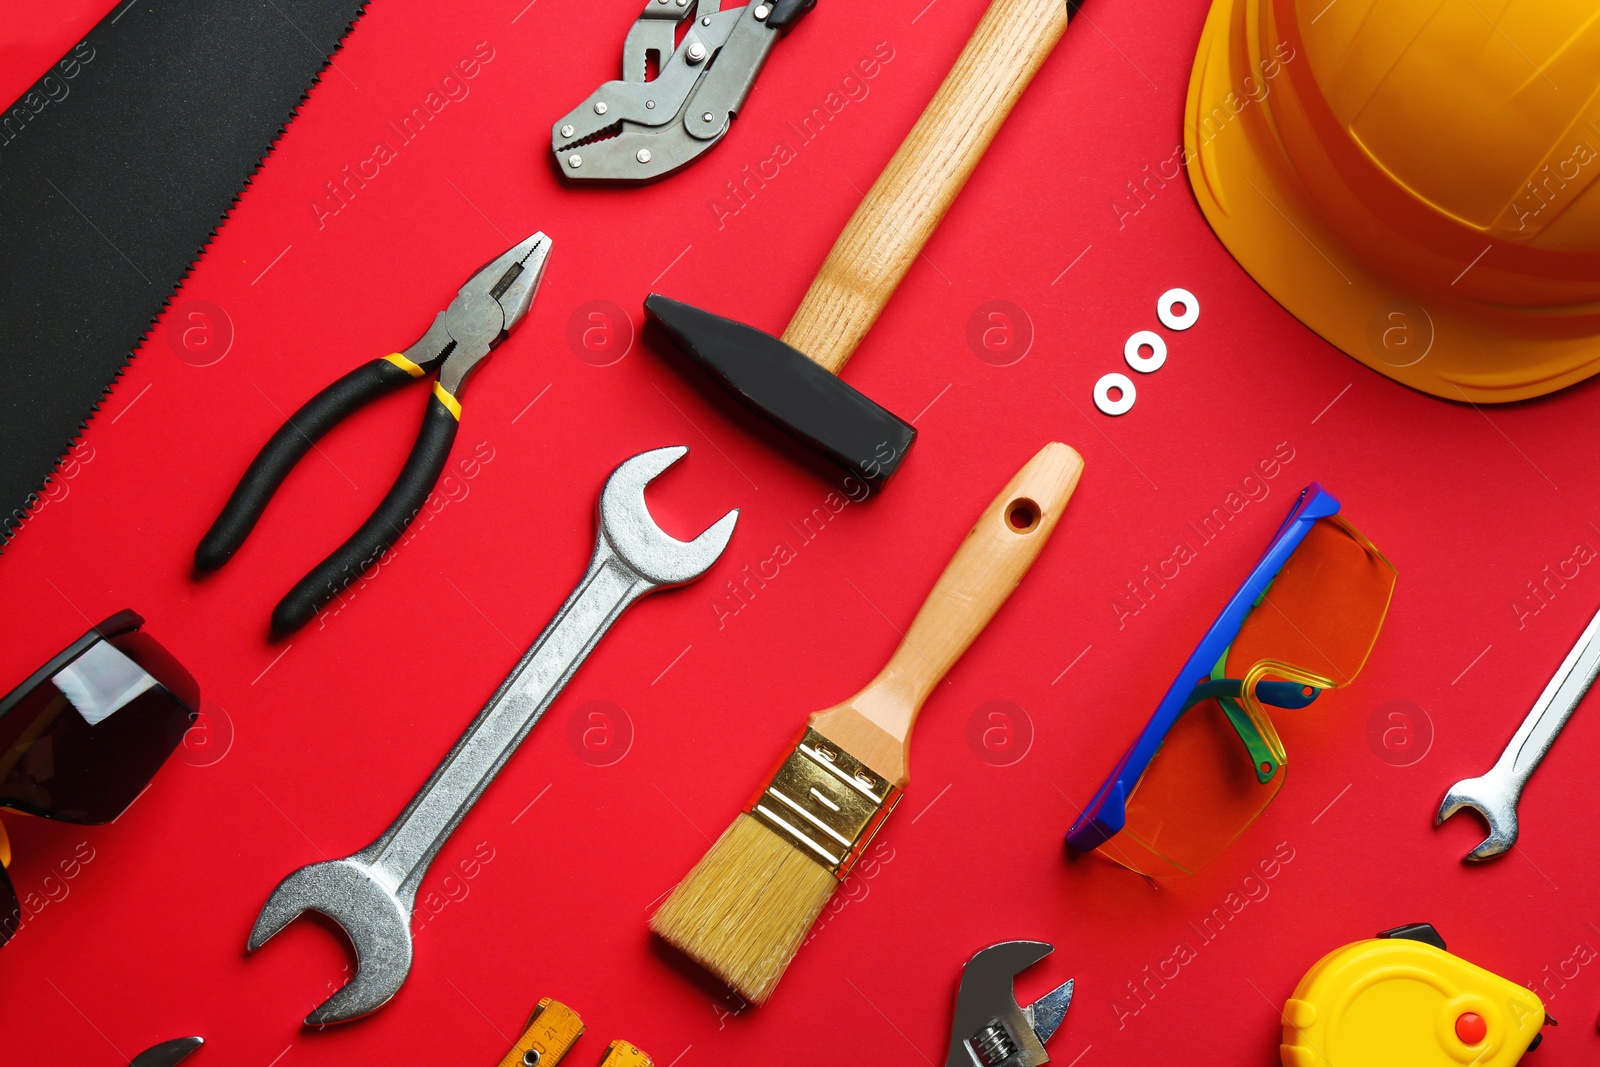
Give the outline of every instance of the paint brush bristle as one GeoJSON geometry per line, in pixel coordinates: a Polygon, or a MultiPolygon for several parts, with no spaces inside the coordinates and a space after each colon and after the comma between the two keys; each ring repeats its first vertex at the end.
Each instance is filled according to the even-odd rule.
{"type": "Polygon", "coordinates": [[[657,911],[651,922],[652,931],[722,979],[745,1000],[758,1005],[766,1001],[840,882],[833,873],[755,818],[742,812],[657,911]]]}

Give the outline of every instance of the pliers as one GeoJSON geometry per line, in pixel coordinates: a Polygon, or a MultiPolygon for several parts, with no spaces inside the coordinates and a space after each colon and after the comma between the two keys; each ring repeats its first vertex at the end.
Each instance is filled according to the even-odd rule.
{"type": "Polygon", "coordinates": [[[425,503],[446,464],[459,424],[461,405],[458,398],[467,376],[528,312],[545,267],[552,240],[538,231],[477,271],[416,343],[404,350],[363,364],[326,387],[291,416],[256,456],[195,553],[195,572],[205,574],[225,564],[243,543],[293,466],[335,425],[369,403],[437,370],[438,374],[415,443],[397,479],[372,515],[353,535],[309,573],[278,603],[271,620],[272,633],[280,636],[297,630],[392,547],[425,503]]]}

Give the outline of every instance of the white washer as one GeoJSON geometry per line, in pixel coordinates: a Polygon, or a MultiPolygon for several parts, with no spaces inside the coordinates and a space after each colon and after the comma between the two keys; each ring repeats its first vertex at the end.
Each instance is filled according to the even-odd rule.
{"type": "Polygon", "coordinates": [[[1124,352],[1125,360],[1132,369],[1141,373],[1151,373],[1163,367],[1167,357],[1167,346],[1162,337],[1152,331],[1139,331],[1130,336],[1125,343],[1124,352]],[[1147,357],[1140,352],[1142,347],[1148,347],[1153,351],[1147,357]]]}
{"type": "Polygon", "coordinates": [[[1094,401],[1096,406],[1102,413],[1112,416],[1119,416],[1131,410],[1135,403],[1136,391],[1133,381],[1125,375],[1117,372],[1113,372],[1100,377],[1094,388],[1094,401]],[[1112,388],[1121,390],[1121,396],[1113,401],[1109,394],[1112,388]]]}
{"type": "Polygon", "coordinates": [[[1186,330],[1194,325],[1199,318],[1200,310],[1196,297],[1188,290],[1181,288],[1172,288],[1162,294],[1157,303],[1157,313],[1162,324],[1172,330],[1179,331],[1186,330]],[[1174,313],[1173,306],[1180,303],[1186,308],[1181,315],[1174,313]]]}

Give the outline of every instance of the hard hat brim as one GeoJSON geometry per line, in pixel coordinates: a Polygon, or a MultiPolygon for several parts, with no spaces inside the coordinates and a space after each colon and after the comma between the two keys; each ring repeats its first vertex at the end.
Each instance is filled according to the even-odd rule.
{"type": "Polygon", "coordinates": [[[1300,55],[1276,60],[1278,73],[1269,75],[1275,57],[1253,56],[1246,17],[1263,17],[1250,0],[1215,0],[1206,20],[1190,82],[1184,119],[1185,157],[1192,190],[1212,230],[1244,270],[1285,309],[1334,346],[1378,372],[1421,391],[1458,402],[1501,403],[1545,395],[1600,372],[1600,338],[1506,334],[1487,325],[1464,301],[1439,297],[1438,292],[1383,273],[1379,267],[1353,254],[1325,214],[1317,210],[1283,147],[1273,114],[1274,96],[1289,91],[1287,64],[1309,61],[1300,55]]]}

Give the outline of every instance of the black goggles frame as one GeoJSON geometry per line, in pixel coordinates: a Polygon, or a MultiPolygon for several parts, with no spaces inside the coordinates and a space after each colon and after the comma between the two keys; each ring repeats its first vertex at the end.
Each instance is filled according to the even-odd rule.
{"type": "MultiPolygon", "coordinates": [[[[134,611],[124,609],[105,619],[52,658],[0,700],[0,807],[64,822],[95,825],[113,821],[136,799],[197,717],[200,703],[198,686],[187,670],[164,648],[141,630],[144,619],[134,611]],[[146,674],[152,683],[94,723],[62,714],[71,705],[54,680],[102,643],[108,644],[146,674]],[[41,744],[52,744],[44,773],[48,784],[42,788],[27,771],[33,748],[41,744]]],[[[21,926],[22,906],[7,872],[0,866],[0,946],[8,942],[21,926]]]]}

